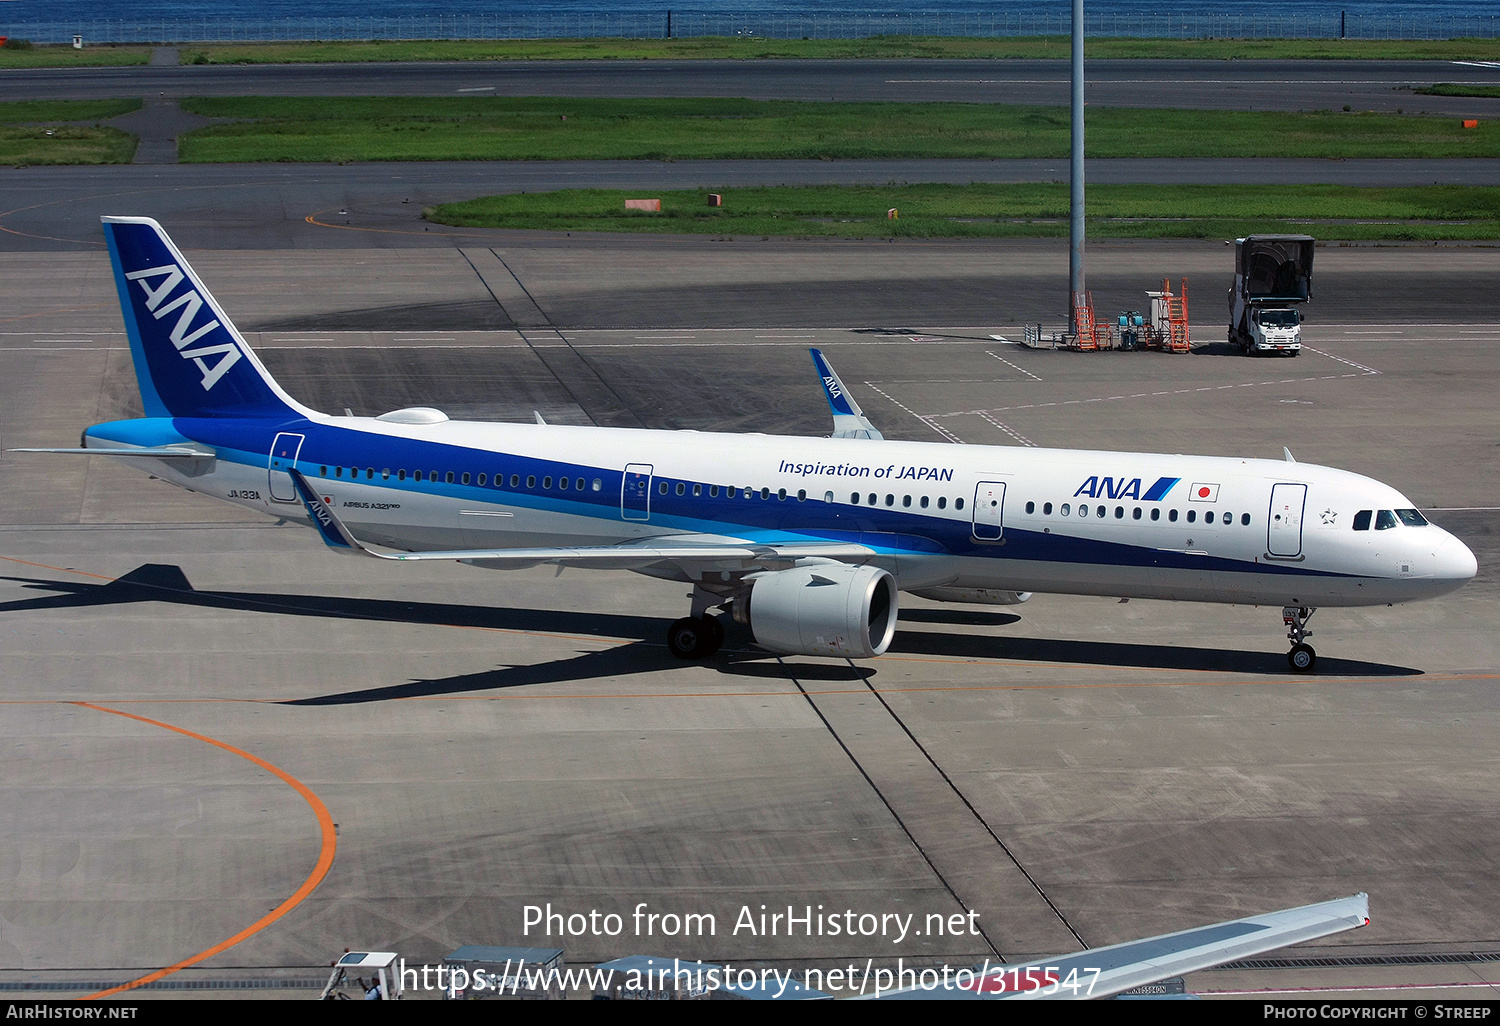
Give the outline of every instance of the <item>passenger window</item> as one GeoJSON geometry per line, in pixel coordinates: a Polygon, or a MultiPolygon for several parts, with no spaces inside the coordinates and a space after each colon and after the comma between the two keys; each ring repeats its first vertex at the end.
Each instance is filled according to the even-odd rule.
{"type": "Polygon", "coordinates": [[[904,508],[910,508],[911,504],[911,495],[905,495],[902,500],[902,504],[904,508]]]}
{"type": "Polygon", "coordinates": [[[835,500],[834,493],[830,491],[825,492],[824,499],[825,503],[833,503],[835,500]]]}
{"type": "Polygon", "coordinates": [[[1398,522],[1393,511],[1387,510],[1379,510],[1376,516],[1375,530],[1382,530],[1391,529],[1398,526],[1398,522]]]}
{"type": "MultiPolygon", "coordinates": [[[[528,475],[526,481],[526,487],[533,490],[536,486],[536,477],[533,475],[528,475]]],[[[666,486],[663,482],[662,489],[663,495],[665,492],[666,486]]]]}
{"type": "Polygon", "coordinates": [[[797,494],[797,498],[799,502],[806,501],[806,490],[799,490],[797,494]]]}
{"type": "Polygon", "coordinates": [[[938,497],[938,509],[942,510],[946,508],[947,501],[946,497],[938,497]]]}
{"type": "Polygon", "coordinates": [[[390,468],[382,468],[382,480],[389,480],[391,473],[390,468]]]}
{"type": "Polygon", "coordinates": [[[964,498],[957,498],[955,501],[954,508],[961,511],[964,507],[964,498]]]}
{"type": "Polygon", "coordinates": [[[702,484],[694,484],[693,489],[693,497],[702,497],[702,484]]]}
{"type": "Polygon", "coordinates": [[[885,505],[888,507],[892,507],[894,504],[894,495],[888,493],[885,498],[885,505]]]}
{"type": "Polygon", "coordinates": [[[663,481],[659,483],[659,494],[666,495],[668,492],[668,486],[667,482],[663,481]]]}
{"type": "Polygon", "coordinates": [[[1048,502],[1043,505],[1043,511],[1044,515],[1050,516],[1053,511],[1053,503],[1048,502]]]}
{"type": "Polygon", "coordinates": [[[1064,503],[1060,508],[1060,514],[1065,517],[1070,516],[1071,507],[1069,503],[1064,503]]]}
{"type": "Polygon", "coordinates": [[[480,473],[477,478],[477,485],[482,487],[485,486],[487,479],[487,475],[484,473],[480,473]]]}
{"type": "Polygon", "coordinates": [[[1168,516],[1169,522],[1176,522],[1178,519],[1178,512],[1175,508],[1170,510],[1168,516]]]}
{"type": "Polygon", "coordinates": [[[582,491],[585,489],[585,479],[581,477],[576,479],[575,486],[577,490],[582,491]]]}
{"type": "Polygon", "coordinates": [[[1085,518],[1089,516],[1089,507],[1085,504],[1081,504],[1078,508],[1078,516],[1085,518]]]}
{"type": "Polygon", "coordinates": [[[874,493],[869,493],[867,504],[872,506],[876,505],[878,501],[878,496],[874,493]]]}
{"type": "Polygon", "coordinates": [[[1034,501],[1028,501],[1025,506],[1025,510],[1027,514],[1033,514],[1035,510],[1035,505],[1034,501]]]}
{"type": "Polygon", "coordinates": [[[1153,521],[1159,521],[1160,517],[1160,508],[1153,508],[1150,513],[1150,519],[1153,521]]]}
{"type": "Polygon", "coordinates": [[[1096,513],[1097,517],[1102,519],[1106,517],[1107,513],[1107,508],[1100,504],[1096,509],[1096,513]]]}
{"type": "Polygon", "coordinates": [[[1116,519],[1123,519],[1124,515],[1124,508],[1116,506],[1115,510],[1114,515],[1116,519]]]}
{"type": "Polygon", "coordinates": [[[543,481],[543,488],[549,491],[552,487],[552,478],[549,476],[544,476],[543,481]]]}
{"type": "Polygon", "coordinates": [[[920,500],[920,506],[924,509],[928,508],[929,504],[929,497],[924,495],[920,500]]]}
{"type": "Polygon", "coordinates": [[[467,486],[470,482],[470,475],[468,472],[464,472],[461,477],[461,483],[467,486]]]}
{"type": "Polygon", "coordinates": [[[420,470],[416,470],[413,475],[413,479],[418,482],[424,481],[424,472],[420,470]]]}
{"type": "Polygon", "coordinates": [[[520,481],[519,475],[512,474],[510,478],[510,487],[514,489],[519,487],[520,481]]]}
{"type": "Polygon", "coordinates": [[[1132,515],[1132,519],[1136,520],[1140,520],[1142,515],[1142,510],[1138,507],[1133,508],[1132,515]]]}
{"type": "MultiPolygon", "coordinates": [[[[719,486],[715,485],[711,485],[709,491],[710,497],[717,497],[719,492],[719,486]]],[[[830,501],[832,501],[830,497],[830,501]]]]}
{"type": "Polygon", "coordinates": [[[760,492],[760,496],[763,501],[768,500],[770,496],[770,491],[768,487],[763,487],[760,492]]]}
{"type": "Polygon", "coordinates": [[[685,484],[681,482],[678,482],[675,487],[675,491],[677,495],[682,496],[685,492],[685,484]]]}
{"type": "Polygon", "coordinates": [[[787,492],[785,488],[778,489],[778,501],[784,501],[787,496],[787,492]]]}
{"type": "Polygon", "coordinates": [[[859,493],[851,493],[851,504],[856,505],[860,504],[860,497],[859,493]]]}
{"type": "Polygon", "coordinates": [[[598,478],[595,478],[592,483],[592,489],[594,492],[598,492],[602,490],[602,480],[598,478]]]}
{"type": "Polygon", "coordinates": [[[1196,510],[1188,510],[1186,518],[1189,524],[1196,522],[1197,515],[1196,510]]]}
{"type": "Polygon", "coordinates": [[[339,467],[335,467],[335,478],[341,478],[343,469],[340,465],[339,467]]]}
{"type": "Polygon", "coordinates": [[[402,468],[397,470],[397,477],[398,481],[405,481],[407,474],[406,469],[402,468]]]}
{"type": "Polygon", "coordinates": [[[1244,513],[1241,517],[1241,522],[1243,526],[1247,526],[1251,523],[1251,518],[1249,513],[1244,513]]]}
{"type": "Polygon", "coordinates": [[[1205,523],[1211,524],[1215,522],[1215,515],[1213,511],[1207,511],[1205,515],[1205,523]]]}
{"type": "Polygon", "coordinates": [[[562,490],[568,490],[570,486],[570,480],[565,477],[559,478],[559,488],[562,490]]]}

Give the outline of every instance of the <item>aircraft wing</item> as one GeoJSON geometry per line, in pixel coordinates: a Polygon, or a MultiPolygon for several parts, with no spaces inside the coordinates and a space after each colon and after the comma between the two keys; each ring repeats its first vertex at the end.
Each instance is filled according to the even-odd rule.
{"type": "Polygon", "coordinates": [[[185,446],[156,446],[151,447],[117,448],[90,448],[68,447],[38,448],[14,448],[6,451],[57,454],[101,455],[105,456],[163,459],[216,459],[215,453],[203,451],[185,446]]]}
{"type": "Polygon", "coordinates": [[[1079,952],[981,971],[967,987],[955,986],[948,989],[904,988],[879,995],[880,999],[1079,999],[1107,997],[1135,988],[1369,924],[1367,895],[1363,894],[1079,952]]]}
{"type": "Polygon", "coordinates": [[[298,470],[287,470],[324,543],[337,551],[395,561],[459,561],[486,568],[515,569],[544,564],[600,569],[633,569],[664,562],[721,563],[725,569],[746,569],[787,566],[808,558],[861,564],[876,553],[869,547],[855,543],[825,542],[752,543],[710,538],[697,540],[692,536],[672,536],[647,542],[599,546],[453,550],[387,553],[377,552],[360,543],[298,470]]]}
{"type": "Polygon", "coordinates": [[[830,437],[882,440],[884,436],[865,416],[820,350],[812,348],[810,352],[821,380],[824,391],[832,412],[835,430],[830,437]]]}

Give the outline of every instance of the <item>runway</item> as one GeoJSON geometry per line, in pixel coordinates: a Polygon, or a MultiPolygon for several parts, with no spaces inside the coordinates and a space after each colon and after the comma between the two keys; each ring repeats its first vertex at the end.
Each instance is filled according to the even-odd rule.
{"type": "MultiPolygon", "coordinates": [[[[262,65],[0,70],[0,101],[44,95],[57,99],[247,95],[279,96],[420,95],[667,97],[727,96],[786,100],[1068,104],[1070,94],[1068,61],[1027,60],[650,60],[514,61],[347,65],[262,65]]],[[[1417,95],[1411,89],[1441,82],[1494,84],[1496,69],[1445,61],[1300,61],[1087,60],[1086,67],[1088,102],[1105,106],[1284,111],[1353,109],[1471,117],[1495,116],[1500,99],[1417,95]]]]}
{"type": "MultiPolygon", "coordinates": [[[[1319,674],[1289,675],[1279,610],[1039,595],[1016,608],[945,606],[905,597],[892,652],[867,664],[764,655],[740,632],[704,665],[673,660],[660,635],[686,608],[685,588],[624,573],[494,572],[335,558],[310,532],[153,481],[102,459],[0,454],[0,808],[0,989],[8,996],[78,997],[192,961],[134,996],[312,996],[344,948],[393,950],[420,964],[468,943],[562,947],[572,965],[635,952],[785,969],[1037,957],[1368,891],[1372,925],[1286,954],[1368,957],[1335,969],[1298,963],[1191,976],[1188,989],[1242,996],[1307,988],[1327,995],[1496,998],[1496,761],[1500,537],[1495,247],[1321,247],[1302,357],[1249,361],[1221,342],[1230,253],[1221,243],[1092,243],[1089,276],[1100,310],[1137,308],[1162,276],[1190,278],[1193,354],[1039,352],[1014,344],[1027,321],[1061,322],[1068,247],[1061,241],[871,242],[431,232],[419,206],[483,183],[552,182],[565,168],[434,167],[119,168],[0,171],[0,448],[72,445],[87,424],[140,414],[98,213],[159,215],[280,383],[314,408],[367,414],[419,403],[465,417],[814,435],[830,430],[806,347],[821,347],[886,437],[937,442],[1279,457],[1338,466],[1390,482],[1476,551],[1481,576],[1454,596],[1410,606],[1318,612],[1319,674]],[[742,910],[761,906],[939,917],[978,912],[975,931],[821,937],[736,929],[742,910]],[[527,931],[528,905],[616,914],[630,926],[619,937],[527,931]],[[645,911],[714,917],[712,933],[641,931],[631,916],[645,911]]],[[[593,167],[581,171],[631,183],[703,167],[593,167]]],[[[734,168],[722,173],[814,175],[818,168],[734,168]]]]}

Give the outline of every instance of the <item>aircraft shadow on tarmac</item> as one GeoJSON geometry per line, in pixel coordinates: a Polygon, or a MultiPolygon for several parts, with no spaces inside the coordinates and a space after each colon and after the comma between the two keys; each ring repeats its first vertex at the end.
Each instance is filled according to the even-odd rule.
{"type": "MultiPolygon", "coordinates": [[[[107,584],[8,576],[0,578],[50,595],[0,603],[0,613],[153,602],[290,615],[571,635],[581,639],[655,638],[663,627],[659,618],[588,611],[532,609],[278,593],[196,591],[179,566],[148,563],[107,584]]],[[[1264,652],[963,634],[931,630],[899,631],[891,653],[1173,670],[1205,670],[1281,676],[1287,673],[1284,657],[1264,652]]],[[[292,705],[343,705],[501,690],[532,685],[661,672],[684,667],[661,643],[642,640],[534,665],[510,666],[465,674],[291,700],[292,705]]],[[[748,631],[731,623],[725,648],[703,665],[730,676],[854,682],[878,675],[878,668],[845,661],[787,664],[751,647],[748,631]]],[[[1020,621],[1019,615],[986,611],[917,609],[901,615],[907,622],[1001,625],[1020,621]]],[[[1325,676],[1405,676],[1422,674],[1420,669],[1323,656],[1319,667],[1325,676]]]]}

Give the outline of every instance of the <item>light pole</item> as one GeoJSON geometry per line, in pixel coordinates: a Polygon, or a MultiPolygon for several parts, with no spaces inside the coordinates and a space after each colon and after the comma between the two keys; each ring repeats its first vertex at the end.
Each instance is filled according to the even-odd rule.
{"type": "Polygon", "coordinates": [[[1075,331],[1078,322],[1076,304],[1082,303],[1085,290],[1084,271],[1084,82],[1083,63],[1084,41],[1083,0],[1072,0],[1071,80],[1072,84],[1071,107],[1071,153],[1070,176],[1071,188],[1070,221],[1070,267],[1069,332],[1075,331]]]}

